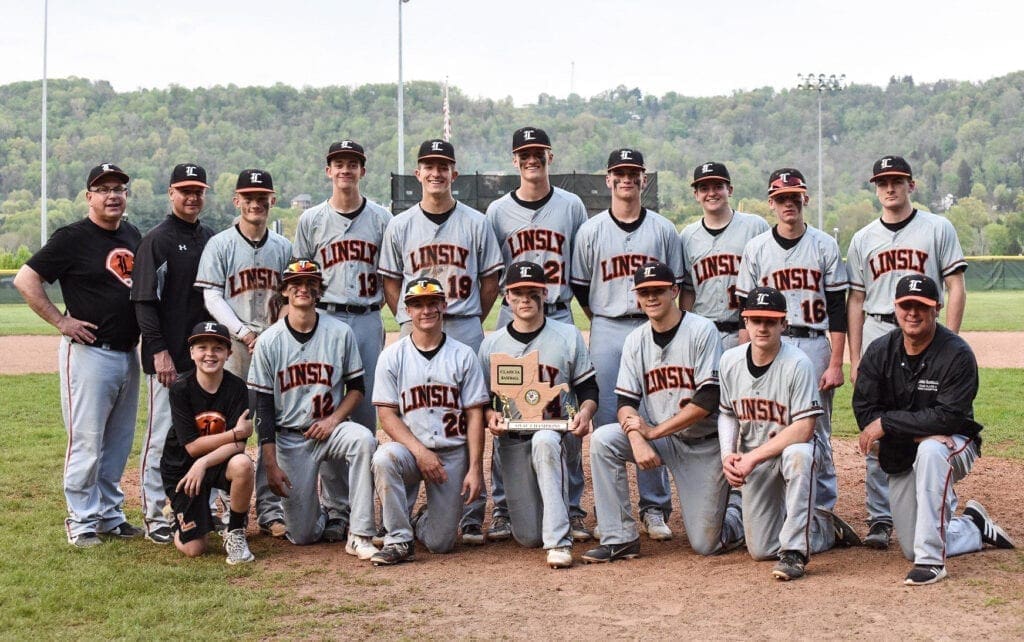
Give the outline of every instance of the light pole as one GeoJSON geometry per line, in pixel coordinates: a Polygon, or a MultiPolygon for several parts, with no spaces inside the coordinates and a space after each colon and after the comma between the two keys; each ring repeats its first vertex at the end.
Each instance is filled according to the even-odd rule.
{"type": "Polygon", "coordinates": [[[47,51],[48,15],[48,0],[44,0],[44,27],[43,50],[43,66],[41,108],[41,216],[40,248],[45,245],[47,238],[47,142],[47,51]]]}
{"type": "Polygon", "coordinates": [[[397,172],[400,177],[404,175],[404,97],[403,74],[403,47],[402,24],[402,5],[410,0],[398,0],[398,75],[397,98],[397,148],[398,155],[397,172]]]}
{"type": "Polygon", "coordinates": [[[823,203],[824,199],[823,184],[822,121],[822,95],[826,92],[841,91],[845,85],[845,73],[837,78],[834,74],[829,75],[812,73],[806,75],[798,74],[799,83],[797,87],[801,90],[812,90],[818,92],[818,148],[817,152],[818,164],[818,222],[817,226],[819,230],[823,228],[823,203]]]}

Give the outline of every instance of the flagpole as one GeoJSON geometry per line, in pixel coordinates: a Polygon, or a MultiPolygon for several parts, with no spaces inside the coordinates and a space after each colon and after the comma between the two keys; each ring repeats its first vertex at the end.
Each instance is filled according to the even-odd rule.
{"type": "Polygon", "coordinates": [[[41,205],[40,222],[41,226],[40,237],[40,247],[46,244],[47,236],[47,196],[48,192],[47,185],[47,64],[48,0],[44,0],[44,26],[43,49],[43,66],[41,108],[41,193],[40,201],[41,205]]]}

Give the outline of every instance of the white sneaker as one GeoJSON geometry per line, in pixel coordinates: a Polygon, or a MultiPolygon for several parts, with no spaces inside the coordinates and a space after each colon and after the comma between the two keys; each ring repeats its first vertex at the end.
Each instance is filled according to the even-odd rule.
{"type": "Polygon", "coordinates": [[[345,549],[346,553],[355,556],[361,560],[368,560],[380,551],[373,543],[372,537],[356,535],[350,532],[345,549]]]}
{"type": "Polygon", "coordinates": [[[663,515],[657,512],[649,511],[644,516],[640,526],[641,532],[646,533],[650,539],[657,541],[664,541],[671,540],[673,536],[672,532],[665,522],[663,515]]]}
{"type": "Polygon", "coordinates": [[[573,559],[570,547],[560,547],[547,550],[547,557],[546,561],[547,565],[553,569],[565,568],[569,568],[573,566],[573,559]]]}
{"type": "Polygon", "coordinates": [[[226,564],[233,565],[255,561],[255,557],[251,552],[248,546],[244,529],[237,529],[228,531],[224,539],[224,548],[227,553],[226,564]]]}

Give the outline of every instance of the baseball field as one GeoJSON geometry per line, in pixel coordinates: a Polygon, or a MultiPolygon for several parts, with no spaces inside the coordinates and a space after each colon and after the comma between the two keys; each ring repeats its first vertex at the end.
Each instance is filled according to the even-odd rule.
{"type": "MultiPolygon", "coordinates": [[[[378,569],[345,554],[343,543],[299,547],[251,532],[250,543],[258,562],[230,568],[219,553],[186,562],[174,549],[143,541],[111,542],[89,551],[68,547],[61,524],[65,514],[61,474],[66,438],[60,416],[54,333],[23,305],[0,305],[0,395],[3,420],[0,429],[0,638],[184,638],[235,636],[266,638],[519,638],[544,639],[664,638],[753,639],[807,638],[1020,639],[1024,634],[1024,409],[1024,292],[970,293],[964,329],[983,369],[975,413],[985,427],[983,457],[957,490],[962,500],[977,498],[1018,543],[1018,550],[982,552],[948,560],[949,579],[927,587],[905,587],[902,582],[909,564],[895,548],[882,552],[861,548],[833,551],[811,558],[806,579],[784,584],[771,579],[771,563],[752,561],[743,549],[716,558],[700,558],[690,551],[677,510],[668,521],[677,536],[667,544],[642,540],[642,558],[553,572],[543,564],[543,553],[505,541],[437,557],[418,549],[415,563],[378,569]]],[[[854,446],[856,429],[849,409],[850,385],[837,393],[834,444],[840,486],[839,513],[864,534],[864,465],[854,446]]],[[[123,481],[130,520],[139,524],[138,438],[123,481]]],[[[577,559],[590,545],[575,545],[577,559]]],[[[146,412],[141,404],[138,436],[146,412]]],[[[583,506],[593,506],[589,491],[583,506]]]]}

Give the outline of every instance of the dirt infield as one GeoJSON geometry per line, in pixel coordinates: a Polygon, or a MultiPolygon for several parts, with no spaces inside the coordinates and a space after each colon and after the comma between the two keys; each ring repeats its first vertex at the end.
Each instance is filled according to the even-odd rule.
{"type": "MultiPolygon", "coordinates": [[[[56,372],[57,363],[56,352],[59,336],[6,336],[0,338],[0,375],[8,375],[56,372]]],[[[962,334],[972,347],[981,367],[1006,368],[1024,368],[1024,332],[966,332],[962,334]]],[[[388,333],[388,343],[397,337],[397,333],[388,333]]]]}

